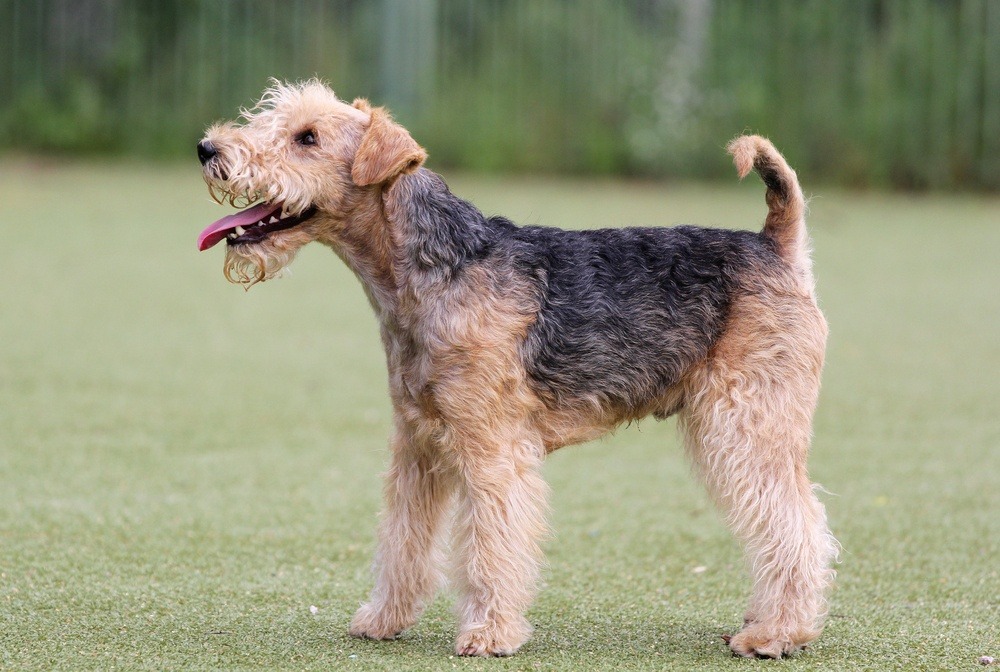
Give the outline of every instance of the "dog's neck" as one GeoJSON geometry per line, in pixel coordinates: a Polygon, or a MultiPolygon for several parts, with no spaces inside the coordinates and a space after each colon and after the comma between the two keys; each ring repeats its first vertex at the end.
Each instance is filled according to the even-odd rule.
{"type": "Polygon", "coordinates": [[[359,278],[377,316],[387,326],[397,325],[401,301],[414,299],[417,288],[451,281],[466,263],[487,254],[498,233],[475,206],[453,195],[439,176],[424,168],[415,173],[401,175],[391,184],[367,191],[351,209],[346,226],[341,228],[331,246],[359,278]]]}
{"type": "Polygon", "coordinates": [[[372,188],[362,192],[356,200],[345,208],[346,213],[333,230],[333,234],[323,239],[355,274],[360,281],[376,315],[383,322],[397,311],[397,250],[385,213],[383,194],[381,188],[372,188]]]}
{"type": "Polygon", "coordinates": [[[441,177],[425,168],[412,174],[402,175],[386,192],[384,209],[399,252],[399,270],[403,277],[411,280],[419,276],[432,281],[450,281],[466,264],[487,254],[496,239],[498,232],[474,205],[453,195],[441,177]]]}

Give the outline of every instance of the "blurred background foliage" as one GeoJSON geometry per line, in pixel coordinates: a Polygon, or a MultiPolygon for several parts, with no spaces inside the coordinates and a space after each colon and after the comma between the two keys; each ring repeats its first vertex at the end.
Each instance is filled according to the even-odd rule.
{"type": "Polygon", "coordinates": [[[344,99],[362,96],[389,107],[431,153],[433,166],[492,171],[553,172],[696,178],[730,176],[721,148],[735,134],[749,130],[769,135],[809,179],[861,186],[913,189],[1000,189],[1000,0],[967,0],[523,0],[0,0],[0,150],[9,153],[103,154],[190,158],[204,125],[252,104],[270,77],[293,80],[319,75],[344,99]]]}

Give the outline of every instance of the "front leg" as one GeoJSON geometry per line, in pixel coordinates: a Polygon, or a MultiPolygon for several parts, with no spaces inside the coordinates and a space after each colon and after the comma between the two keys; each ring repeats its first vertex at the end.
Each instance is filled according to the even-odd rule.
{"type": "Polygon", "coordinates": [[[541,559],[540,540],[547,530],[545,519],[547,488],[539,473],[543,450],[538,443],[516,439],[512,443],[468,448],[463,451],[456,522],[457,582],[460,595],[458,604],[459,628],[455,651],[459,655],[490,656],[512,656],[529,637],[532,629],[524,615],[535,596],[541,559]]]}
{"type": "Polygon", "coordinates": [[[441,582],[437,549],[439,531],[451,497],[451,483],[435,466],[433,453],[416,444],[405,430],[397,430],[392,442],[392,463],[385,477],[385,507],[379,530],[378,548],[374,565],[376,581],[368,602],[363,604],[356,614],[350,627],[350,635],[374,639],[392,639],[414,624],[441,582]]]}

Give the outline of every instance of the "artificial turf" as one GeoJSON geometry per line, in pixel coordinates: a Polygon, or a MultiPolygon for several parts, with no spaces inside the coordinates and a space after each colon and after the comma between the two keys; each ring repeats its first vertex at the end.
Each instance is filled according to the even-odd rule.
{"type": "MultiPolygon", "coordinates": [[[[827,630],[808,651],[784,662],[733,660],[720,637],[739,626],[748,589],[738,549],[689,471],[672,422],[645,421],[601,441],[556,452],[546,463],[553,512],[544,587],[529,614],[537,632],[513,659],[479,660],[452,657],[451,595],[443,593],[416,627],[393,642],[358,641],[345,634],[350,617],[370,587],[369,567],[391,414],[376,323],[354,278],[327,249],[316,246],[301,253],[291,276],[244,292],[222,280],[222,251],[195,252],[197,231],[227,211],[209,201],[196,167],[8,162],[0,165],[0,624],[0,669],[493,670],[853,670],[972,670],[980,656],[1000,654],[1000,199],[983,197],[856,194],[812,187],[811,218],[820,300],[832,326],[811,462],[812,477],[823,484],[832,527],[844,547],[827,630]]],[[[524,222],[575,227],[686,222],[756,228],[765,213],[760,182],[717,186],[455,178],[452,187],[487,210],[524,222]]]]}

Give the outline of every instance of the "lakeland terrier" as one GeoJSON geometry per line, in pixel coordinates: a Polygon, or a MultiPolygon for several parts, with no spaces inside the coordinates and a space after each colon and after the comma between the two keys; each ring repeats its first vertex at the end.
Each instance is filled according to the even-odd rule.
{"type": "Polygon", "coordinates": [[[548,492],[539,470],[546,455],[560,447],[594,439],[631,420],[677,414],[691,459],[745,551],[754,589],[741,631],[725,638],[734,654],[777,658],[800,649],[820,634],[837,546],[807,474],[806,462],[828,328],[816,302],[804,219],[805,203],[796,175],[768,140],[757,136],[738,137],[727,146],[741,178],[754,168],[764,181],[769,211],[761,232],[696,228],[617,228],[577,231],[514,224],[503,217],[486,217],[473,205],[453,195],[438,175],[422,167],[427,154],[386,111],[359,99],[347,105],[320,81],[273,84],[239,122],[213,125],[197,147],[205,178],[215,200],[253,206],[215,222],[200,233],[199,250],[226,240],[225,276],[245,286],[277,276],[304,244],[316,240],[330,247],[357,275],[380,322],[395,420],[371,597],[352,619],[352,636],[392,639],[414,624],[441,582],[441,542],[450,521],[458,622],[457,655],[503,656],[515,653],[532,632],[525,614],[537,591],[548,492]]]}

